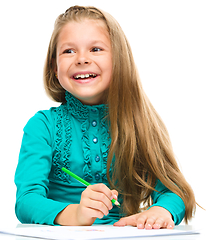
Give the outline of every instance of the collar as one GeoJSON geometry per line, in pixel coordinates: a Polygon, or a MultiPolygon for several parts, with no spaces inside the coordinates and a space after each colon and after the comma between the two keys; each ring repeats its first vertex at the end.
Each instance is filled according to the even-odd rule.
{"type": "Polygon", "coordinates": [[[104,104],[96,105],[85,105],[70,93],[66,91],[65,95],[66,103],[68,109],[71,114],[76,118],[80,120],[81,119],[83,120],[88,119],[89,115],[89,112],[99,112],[100,115],[101,113],[101,118],[103,118],[107,116],[108,114],[108,105],[104,104]]]}

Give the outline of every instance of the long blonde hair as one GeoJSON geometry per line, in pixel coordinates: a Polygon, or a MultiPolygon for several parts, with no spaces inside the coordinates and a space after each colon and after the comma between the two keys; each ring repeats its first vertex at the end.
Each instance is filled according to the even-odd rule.
{"type": "Polygon", "coordinates": [[[143,90],[133,57],[130,46],[118,22],[109,14],[94,7],[87,7],[75,6],[68,9],[65,13],[60,15],[55,22],[55,27],[50,42],[44,70],[44,82],[46,91],[51,98],[58,102],[65,102],[65,92],[55,75],[54,69],[56,62],[56,48],[59,34],[63,26],[71,21],[79,21],[86,18],[100,20],[104,22],[108,30],[111,42],[112,48],[113,73],[107,97],[107,101],[109,108],[109,116],[111,135],[111,142],[107,165],[108,173],[107,175],[110,185],[119,190],[123,197],[123,204],[125,213],[129,215],[137,213],[141,211],[141,202],[146,207],[152,205],[151,194],[154,190],[157,178],[169,189],[181,197],[186,207],[185,216],[186,223],[193,216],[196,206],[194,194],[190,186],[185,179],[179,168],[175,158],[169,136],[165,126],[143,90]],[[109,177],[109,170],[112,165],[113,175],[109,177]],[[112,160],[115,155],[115,161],[112,160]]]}

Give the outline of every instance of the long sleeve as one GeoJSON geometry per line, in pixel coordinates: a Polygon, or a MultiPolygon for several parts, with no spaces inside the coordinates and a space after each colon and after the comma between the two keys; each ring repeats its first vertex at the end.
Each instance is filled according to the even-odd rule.
{"type": "MultiPolygon", "coordinates": [[[[66,207],[70,204],[79,204],[81,197],[81,193],[85,190],[85,186],[80,183],[61,170],[63,166],[92,184],[102,183],[109,185],[106,177],[107,169],[107,158],[110,142],[106,117],[107,113],[107,106],[103,104],[99,105],[84,105],[77,99],[68,92],[66,92],[65,97],[67,102],[49,110],[40,111],[29,120],[24,129],[24,133],[17,167],[15,175],[15,183],[17,187],[16,202],[15,210],[17,218],[23,223],[34,223],[54,225],[54,221],[57,215],[66,207]]],[[[101,219],[96,219],[94,224],[111,224],[119,219],[121,215],[118,208],[113,208],[108,215],[101,219]]]]}
{"type": "Polygon", "coordinates": [[[68,204],[52,200],[47,198],[49,189],[48,190],[49,180],[48,176],[51,170],[52,158],[52,140],[51,142],[52,134],[52,122],[47,116],[51,117],[51,112],[46,116],[43,112],[39,112],[32,118],[28,122],[24,129],[24,133],[22,141],[22,144],[19,156],[19,160],[15,175],[15,183],[17,187],[16,204],[15,208],[16,214],[19,220],[23,223],[32,223],[47,224],[54,225],[54,220],[58,213],[64,209],[68,204]]]}
{"type": "Polygon", "coordinates": [[[179,196],[172,192],[161,183],[158,179],[155,189],[160,192],[153,191],[152,195],[151,196],[154,204],[150,207],[150,208],[154,206],[158,206],[162,207],[166,209],[172,214],[175,225],[178,225],[183,219],[185,215],[185,206],[183,201],[179,196]]]}

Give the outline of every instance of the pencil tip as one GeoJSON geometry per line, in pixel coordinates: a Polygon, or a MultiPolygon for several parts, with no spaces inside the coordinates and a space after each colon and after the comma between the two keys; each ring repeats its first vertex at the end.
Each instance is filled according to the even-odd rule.
{"type": "Polygon", "coordinates": [[[115,204],[116,206],[120,208],[120,204],[116,199],[115,204]]]}

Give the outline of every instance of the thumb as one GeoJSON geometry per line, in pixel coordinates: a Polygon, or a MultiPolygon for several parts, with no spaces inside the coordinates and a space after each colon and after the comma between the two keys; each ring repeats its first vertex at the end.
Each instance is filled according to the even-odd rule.
{"type": "Polygon", "coordinates": [[[125,217],[121,218],[118,222],[114,223],[114,226],[126,226],[127,225],[136,226],[136,219],[134,215],[131,216],[127,217],[125,217]]]}
{"type": "Polygon", "coordinates": [[[115,226],[126,226],[127,225],[125,220],[126,219],[122,218],[121,219],[113,224],[115,226]]]}

